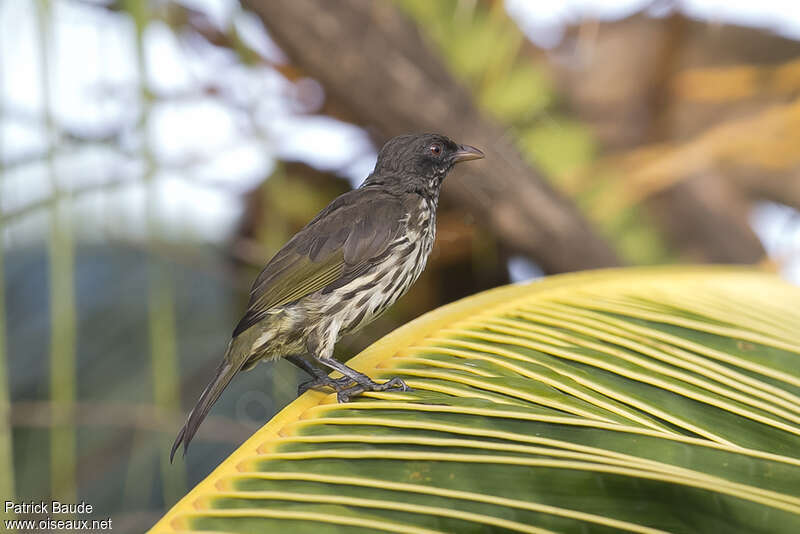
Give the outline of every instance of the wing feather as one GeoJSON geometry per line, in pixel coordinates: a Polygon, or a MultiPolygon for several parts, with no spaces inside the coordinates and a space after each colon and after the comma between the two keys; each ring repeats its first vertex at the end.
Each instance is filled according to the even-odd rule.
{"type": "Polygon", "coordinates": [[[329,286],[341,286],[342,282],[366,271],[371,265],[371,261],[385,252],[389,245],[398,235],[403,225],[404,206],[402,199],[371,187],[351,191],[337,198],[284,246],[270,261],[254,282],[247,311],[232,335],[237,336],[264,318],[270,310],[296,301],[306,296],[329,286]]]}

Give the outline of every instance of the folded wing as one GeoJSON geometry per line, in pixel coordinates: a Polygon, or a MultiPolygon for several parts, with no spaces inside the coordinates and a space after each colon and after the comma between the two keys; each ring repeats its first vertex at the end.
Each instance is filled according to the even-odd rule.
{"type": "Polygon", "coordinates": [[[339,197],[298,233],[274,256],[257,278],[251,290],[248,310],[234,331],[234,338],[264,318],[269,310],[294,302],[317,291],[338,287],[367,270],[387,251],[390,243],[396,239],[403,225],[404,207],[401,199],[373,188],[364,188],[354,190],[339,197]]]}

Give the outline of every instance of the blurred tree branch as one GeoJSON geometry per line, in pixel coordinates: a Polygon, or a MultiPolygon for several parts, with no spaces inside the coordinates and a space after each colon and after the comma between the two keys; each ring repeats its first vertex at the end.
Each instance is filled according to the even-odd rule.
{"type": "Polygon", "coordinates": [[[441,131],[455,138],[481,147],[487,154],[486,162],[462,170],[445,188],[445,195],[469,208],[494,231],[508,248],[530,255],[548,273],[614,265],[619,263],[615,253],[594,231],[573,204],[549,185],[539,173],[527,164],[499,125],[482,116],[468,92],[451,75],[445,65],[427,46],[415,26],[390,3],[353,0],[330,3],[319,0],[302,0],[287,2],[244,0],[243,4],[261,18],[271,35],[296,65],[322,83],[331,99],[359,124],[365,126],[378,143],[394,135],[411,131],[441,131]]]}
{"type": "Polygon", "coordinates": [[[797,207],[800,197],[800,163],[797,156],[797,92],[800,85],[800,43],[759,30],[728,25],[709,31],[708,24],[676,14],[656,19],[639,14],[617,22],[581,24],[570,29],[565,40],[550,57],[550,66],[570,106],[615,154],[599,160],[583,173],[584,188],[598,175],[614,176],[619,184],[603,196],[609,200],[600,209],[609,213],[642,202],[675,248],[692,260],[753,263],[764,256],[764,249],[748,222],[748,212],[754,200],[768,199],[797,207]]]}

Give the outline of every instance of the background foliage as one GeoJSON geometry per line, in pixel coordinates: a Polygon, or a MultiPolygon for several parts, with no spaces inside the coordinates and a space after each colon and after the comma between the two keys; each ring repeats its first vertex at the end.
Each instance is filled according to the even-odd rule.
{"type": "Polygon", "coordinates": [[[185,412],[209,377],[244,306],[248,286],[269,255],[331,199],[367,176],[379,143],[398,132],[433,128],[486,149],[489,160],[448,180],[440,212],[438,239],[428,269],[414,289],[383,318],[336,348],[346,359],[383,334],[428,310],[478,291],[535,275],[617,264],[712,262],[757,264],[798,279],[800,184],[797,147],[800,43],[775,31],[694,17],[689,5],[641,3],[641,11],[596,18],[579,9],[548,30],[524,3],[481,0],[362,2],[351,0],[320,8],[320,2],[235,2],[0,0],[0,288],[0,495],[28,499],[85,500],[115,519],[115,531],[141,532],[266,420],[294,397],[298,375],[283,361],[239,377],[202,428],[185,463],[168,466],[167,450],[185,412]],[[340,37],[330,42],[310,30],[322,20],[339,21],[340,37]],[[370,68],[342,77],[352,49],[370,68]],[[352,12],[361,13],[358,27],[346,26],[352,12]],[[308,21],[302,31],[293,31],[295,20],[308,21]],[[407,84],[393,97],[390,85],[407,84]]]}

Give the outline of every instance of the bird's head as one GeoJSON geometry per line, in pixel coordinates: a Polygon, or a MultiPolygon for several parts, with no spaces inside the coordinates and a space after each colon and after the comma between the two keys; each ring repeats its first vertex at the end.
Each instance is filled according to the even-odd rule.
{"type": "Polygon", "coordinates": [[[459,145],[444,135],[428,133],[397,136],[389,140],[380,150],[375,168],[365,184],[379,184],[392,188],[399,188],[405,190],[424,192],[437,195],[443,179],[456,163],[470,160],[483,158],[484,154],[478,149],[468,145],[459,145]]]}

